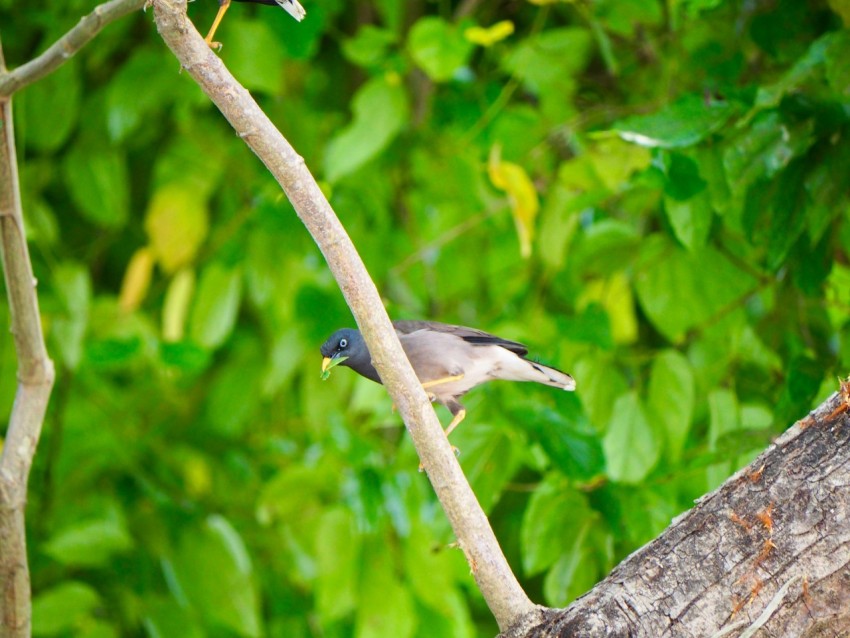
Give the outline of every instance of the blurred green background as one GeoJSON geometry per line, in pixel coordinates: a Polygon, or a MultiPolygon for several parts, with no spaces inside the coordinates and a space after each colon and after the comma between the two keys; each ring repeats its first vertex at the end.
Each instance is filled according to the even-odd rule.
{"type": "MultiPolygon", "coordinates": [[[[217,36],[221,57],[306,159],[362,255],[394,318],[426,318],[475,326],[528,344],[533,355],[576,376],[575,395],[526,384],[490,384],[468,395],[469,417],[453,436],[463,466],[517,574],[535,602],[565,606],[829,394],[850,370],[850,33],[849,1],[642,0],[461,2],[304,0],[308,18],[299,25],[280,9],[234,3],[217,36]]],[[[111,25],[59,71],[16,95],[15,109],[24,206],[47,340],[59,373],[30,485],[28,522],[37,636],[490,637],[497,632],[384,388],[340,368],[321,383],[319,345],[336,328],[354,324],[321,256],[274,181],[179,66],[157,35],[150,11],[111,25]]],[[[0,29],[10,68],[29,60],[94,8],[93,0],[0,2],[0,29]]],[[[14,346],[8,334],[0,342],[0,424],[7,421],[15,386],[14,346]]],[[[191,19],[205,34],[218,8],[213,0],[190,3],[191,19]]],[[[9,322],[4,294],[0,324],[9,322]]]]}

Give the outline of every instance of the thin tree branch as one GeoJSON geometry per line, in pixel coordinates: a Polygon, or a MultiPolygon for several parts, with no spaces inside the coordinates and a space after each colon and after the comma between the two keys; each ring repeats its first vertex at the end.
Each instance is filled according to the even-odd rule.
{"type": "Polygon", "coordinates": [[[147,0],[112,0],[98,6],[89,14],[81,19],[79,23],[64,35],[39,56],[12,71],[0,73],[0,97],[10,96],[20,89],[42,78],[55,70],[68,60],[110,23],[142,7],[147,0]]]}
{"type": "MultiPolygon", "coordinates": [[[[36,290],[24,229],[15,148],[11,97],[0,97],[0,224],[0,247],[11,316],[11,329],[14,339],[18,363],[18,386],[0,461],[0,636],[11,638],[29,638],[31,623],[31,599],[24,519],[28,479],[54,379],[53,363],[48,357],[42,332],[36,290]]],[[[0,72],[6,70],[0,45],[0,72]]]]}
{"type": "Polygon", "coordinates": [[[153,0],[155,21],[161,36],[185,69],[198,83],[242,138],[276,178],[324,255],[366,340],[374,364],[405,422],[425,468],[469,563],[478,585],[500,627],[505,630],[536,609],[521,588],[510,568],[487,520],[457,462],[427,397],[404,354],[374,284],[348,235],[301,158],[284,138],[248,93],[232,76],[187,18],[185,0],[153,0]]]}

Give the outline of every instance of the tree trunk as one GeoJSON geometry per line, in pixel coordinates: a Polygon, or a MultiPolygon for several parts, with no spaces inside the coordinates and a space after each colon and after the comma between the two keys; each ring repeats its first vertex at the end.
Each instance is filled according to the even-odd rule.
{"type": "Polygon", "coordinates": [[[602,582],[566,609],[540,612],[501,636],[505,638],[592,637],[681,637],[720,638],[724,636],[819,637],[850,636],[850,386],[849,382],[833,397],[777,439],[764,453],[715,491],[701,498],[693,509],[677,518],[662,535],[627,558],[602,582]]]}

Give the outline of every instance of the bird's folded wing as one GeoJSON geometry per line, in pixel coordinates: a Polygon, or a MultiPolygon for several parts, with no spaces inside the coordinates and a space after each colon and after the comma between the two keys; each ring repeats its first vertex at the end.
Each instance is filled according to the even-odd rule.
{"type": "Polygon", "coordinates": [[[423,330],[453,335],[468,343],[475,345],[496,345],[522,356],[526,355],[528,351],[527,347],[520,343],[504,339],[477,329],[437,322],[425,321],[404,320],[392,322],[399,335],[404,335],[423,330]]]}

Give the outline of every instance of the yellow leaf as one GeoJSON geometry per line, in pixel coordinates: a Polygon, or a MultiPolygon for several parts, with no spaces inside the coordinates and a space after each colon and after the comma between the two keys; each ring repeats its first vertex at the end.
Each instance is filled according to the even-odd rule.
{"type": "Polygon", "coordinates": [[[636,343],[638,336],[638,330],[633,293],[628,279],[624,273],[618,272],[607,278],[596,279],[586,283],[583,292],[577,301],[577,308],[581,311],[593,302],[599,303],[606,311],[610,320],[613,340],[618,344],[627,344],[636,343]]]}
{"type": "Polygon", "coordinates": [[[165,296],[163,311],[163,323],[162,332],[164,341],[169,342],[181,341],[184,335],[186,322],[195,285],[195,273],[193,269],[187,268],[178,272],[171,281],[165,296]]]}
{"type": "Polygon", "coordinates": [[[206,237],[208,228],[208,214],[206,202],[193,190],[177,184],[169,184],[159,189],[152,198],[146,214],[145,229],[149,237],[154,256],[165,272],[172,273],[191,262],[206,237]]]}
{"type": "Polygon", "coordinates": [[[149,288],[154,264],[153,254],[148,246],[137,250],[131,258],[124,275],[119,298],[119,306],[123,312],[131,312],[138,308],[144,299],[149,288]]]}
{"type": "Polygon", "coordinates": [[[183,465],[183,477],[187,492],[191,495],[197,497],[205,495],[209,493],[212,486],[212,473],[208,462],[200,455],[193,454],[186,459],[183,465]]]}
{"type": "Polygon", "coordinates": [[[560,2],[561,3],[572,4],[576,0],[528,0],[529,3],[540,6],[555,4],[560,2]]]}
{"type": "Polygon", "coordinates": [[[501,147],[497,144],[491,151],[488,164],[488,174],[493,185],[497,188],[506,192],[512,211],[520,243],[521,254],[525,259],[531,255],[535,226],[535,222],[539,209],[539,199],[533,183],[525,170],[519,165],[501,160],[501,147]]]}
{"type": "Polygon", "coordinates": [[[843,22],[845,27],[850,26],[850,0],[828,0],[828,3],[833,12],[834,12],[840,16],[843,22]]]}
{"type": "Polygon", "coordinates": [[[481,27],[477,26],[468,28],[464,31],[464,37],[474,44],[485,47],[489,47],[513,34],[515,29],[514,24],[508,20],[503,20],[489,27],[481,27]]]}

